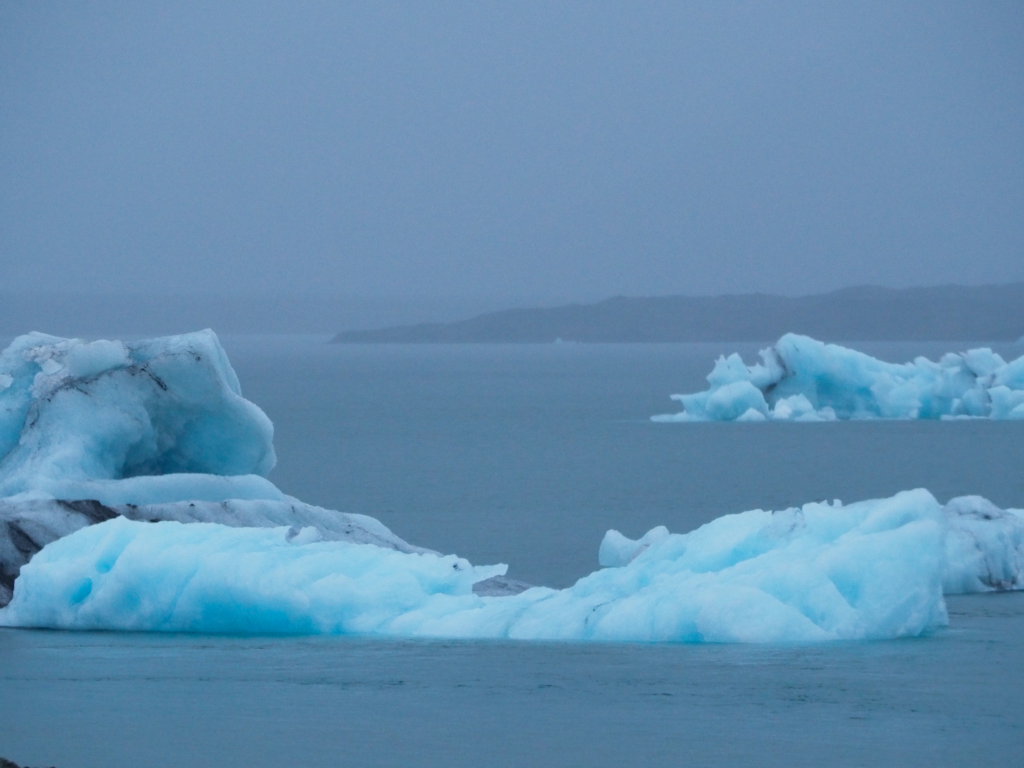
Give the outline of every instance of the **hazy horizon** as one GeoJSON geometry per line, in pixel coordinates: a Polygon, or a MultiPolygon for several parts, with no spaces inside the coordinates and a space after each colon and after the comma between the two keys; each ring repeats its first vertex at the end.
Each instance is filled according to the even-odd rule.
{"type": "MultiPolygon", "coordinates": [[[[589,301],[562,297],[458,296],[348,296],[323,293],[287,294],[118,292],[110,291],[49,292],[0,290],[0,336],[14,336],[34,330],[61,336],[136,335],[181,333],[207,327],[226,334],[299,333],[334,334],[347,331],[363,331],[422,323],[447,323],[511,309],[534,309],[596,304],[619,296],[603,296],[589,301]]],[[[664,298],[686,294],[652,294],[642,297],[628,295],[624,298],[664,298]]],[[[727,294],[694,298],[725,298],[727,294]]],[[[878,287],[864,285],[840,289],[878,287]]]]}
{"type": "Polygon", "coordinates": [[[1024,6],[1013,3],[650,3],[643,6],[582,3],[377,3],[361,7],[321,3],[113,3],[59,6],[12,2],[0,6],[0,260],[5,292],[279,296],[316,295],[490,301],[493,307],[593,301],[615,295],[812,294],[865,283],[888,287],[1024,281],[1024,6]]]}

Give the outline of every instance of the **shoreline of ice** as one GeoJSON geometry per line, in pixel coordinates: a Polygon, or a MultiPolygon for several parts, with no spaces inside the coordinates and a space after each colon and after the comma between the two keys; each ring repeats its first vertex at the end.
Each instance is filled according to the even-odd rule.
{"type": "Polygon", "coordinates": [[[774,345],[759,352],[762,362],[747,366],[737,353],[719,357],[707,378],[710,387],[702,392],[670,396],[684,407],[682,412],[652,416],[654,422],[687,422],[710,421],[749,422],[780,421],[810,422],[882,419],[940,419],[983,418],[1001,420],[1024,419],[1024,356],[1008,362],[990,349],[982,348],[944,355],[937,363],[921,356],[905,364],[888,363],[851,349],[794,334],[786,334],[774,345]]]}
{"type": "Polygon", "coordinates": [[[507,577],[505,564],[479,565],[410,545],[373,518],[312,507],[284,494],[264,477],[274,463],[272,424],[259,408],[242,397],[240,385],[214,333],[209,332],[138,342],[82,342],[32,334],[18,338],[0,356],[0,599],[0,626],[249,634],[366,634],[375,636],[663,642],[808,642],[924,636],[948,623],[944,594],[1024,588],[1024,512],[998,509],[980,497],[963,497],[942,505],[926,490],[907,491],[886,499],[727,515],[682,535],[658,527],[636,541],[609,530],[597,554],[601,568],[566,589],[530,588],[507,577]]]}

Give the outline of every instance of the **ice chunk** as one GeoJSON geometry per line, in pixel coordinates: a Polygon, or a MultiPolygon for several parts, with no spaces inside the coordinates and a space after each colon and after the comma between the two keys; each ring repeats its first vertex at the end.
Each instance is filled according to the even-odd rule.
{"type": "Polygon", "coordinates": [[[469,605],[482,600],[472,593],[473,583],[505,572],[504,566],[477,568],[454,556],[402,553],[394,550],[339,541],[312,541],[305,529],[292,536],[289,528],[236,528],[206,523],[183,524],[175,522],[139,523],[121,517],[82,529],[47,546],[22,569],[12,603],[0,612],[4,624],[75,628],[252,633],[368,633],[384,631],[396,617],[423,608],[432,599],[469,605]]]}
{"type": "Polygon", "coordinates": [[[906,364],[886,363],[857,351],[789,333],[760,354],[763,362],[747,367],[737,354],[719,358],[707,379],[711,387],[704,392],[671,396],[682,404],[683,412],[651,417],[655,421],[743,421],[758,420],[829,421],[837,419],[929,419],[975,417],[998,419],[1024,419],[1024,357],[1009,363],[988,348],[945,354],[938,363],[920,357],[906,364]]]}
{"type": "Polygon", "coordinates": [[[284,497],[282,501],[253,500],[199,501],[146,504],[104,504],[94,500],[69,501],[40,498],[16,499],[0,499],[0,608],[10,601],[15,580],[24,564],[44,546],[81,528],[120,516],[142,522],[173,521],[184,523],[213,522],[232,527],[289,527],[293,544],[324,540],[369,544],[401,552],[438,554],[405,542],[376,519],[361,514],[347,514],[309,505],[284,497]]]}
{"type": "Polygon", "coordinates": [[[772,411],[772,418],[776,420],[792,420],[816,414],[814,407],[804,394],[798,394],[787,398],[783,398],[776,402],[774,409],[772,411]]]}
{"type": "Polygon", "coordinates": [[[989,394],[991,402],[991,417],[998,419],[1009,419],[1020,418],[1016,414],[1024,403],[1024,390],[1011,390],[1003,384],[990,389],[989,394]]]}
{"type": "MultiPolygon", "coordinates": [[[[113,503],[116,493],[101,496],[90,483],[160,475],[206,474],[226,476],[264,475],[275,465],[271,422],[258,407],[241,397],[239,383],[213,331],[205,331],[181,336],[135,342],[67,340],[36,333],[20,336],[0,356],[0,449],[0,497],[34,491],[64,498],[98,498],[113,503]]],[[[134,484],[147,500],[170,500],[167,493],[185,493],[177,498],[189,498],[186,479],[171,481],[142,481],[134,484]]],[[[243,480],[248,490],[243,495],[272,493],[270,484],[243,480]]]]}
{"type": "Polygon", "coordinates": [[[978,500],[957,500],[945,508],[922,490],[845,506],[816,503],[773,513],[759,510],[722,517],[686,535],[672,535],[658,528],[637,542],[609,533],[601,547],[602,562],[621,564],[592,573],[564,591],[537,588],[499,598],[474,594],[472,586],[504,572],[504,566],[475,567],[464,560],[333,541],[313,541],[294,529],[230,528],[214,524],[140,523],[118,518],[86,528],[49,544],[22,569],[11,604],[0,612],[0,623],[13,626],[244,633],[364,633],[400,636],[590,640],[791,642],[914,636],[946,624],[943,584],[957,591],[1002,588],[1021,583],[1021,514],[997,510],[978,500]],[[970,553],[979,546],[987,554],[979,559],[970,553]]]}
{"type": "Polygon", "coordinates": [[[944,577],[944,592],[948,594],[1024,589],[1024,510],[1001,510],[983,497],[969,496],[950,500],[944,510],[948,523],[948,533],[946,541],[946,565],[944,577]]]}
{"type": "Polygon", "coordinates": [[[752,407],[744,411],[740,416],[735,419],[736,422],[762,422],[767,421],[767,418],[763,412],[752,407]]]}
{"type": "Polygon", "coordinates": [[[114,341],[99,340],[91,343],[83,343],[70,346],[65,355],[63,364],[67,369],[68,377],[74,379],[87,379],[105,372],[127,367],[131,362],[128,349],[120,342],[114,341]]]}
{"type": "Polygon", "coordinates": [[[705,409],[710,418],[717,420],[734,420],[752,410],[763,414],[767,412],[767,404],[761,391],[748,381],[737,381],[723,386],[711,393],[705,404],[705,409]]]}

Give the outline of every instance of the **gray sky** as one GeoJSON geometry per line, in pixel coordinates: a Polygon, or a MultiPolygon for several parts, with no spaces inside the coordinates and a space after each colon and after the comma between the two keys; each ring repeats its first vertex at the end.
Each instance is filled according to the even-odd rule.
{"type": "Polygon", "coordinates": [[[1024,4],[1019,2],[697,3],[669,2],[261,3],[5,2],[0,11],[0,283],[5,290],[199,292],[596,299],[613,294],[771,292],[795,295],[866,282],[893,286],[1024,281],[1024,4]]]}

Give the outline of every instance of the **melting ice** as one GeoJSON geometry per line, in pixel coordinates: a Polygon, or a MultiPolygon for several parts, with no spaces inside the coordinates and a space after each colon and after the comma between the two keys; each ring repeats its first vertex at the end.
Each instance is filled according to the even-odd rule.
{"type": "MultiPolygon", "coordinates": [[[[272,426],[260,409],[243,399],[234,373],[213,332],[133,343],[71,341],[35,334],[19,338],[0,357],[0,585],[0,625],[56,628],[249,633],[353,633],[398,636],[629,641],[695,641],[795,642],[922,635],[947,623],[943,593],[1024,588],[1024,512],[999,509],[979,497],[958,498],[943,506],[923,489],[850,505],[817,503],[775,512],[757,510],[722,517],[685,535],[656,528],[636,541],[610,530],[596,555],[603,568],[561,591],[539,587],[493,597],[479,585],[501,578],[505,565],[482,566],[408,545],[375,519],[311,507],[282,493],[262,476],[273,466],[272,426]]],[[[1006,364],[993,365],[988,392],[1011,380],[1006,364]]],[[[742,383],[765,396],[751,378],[721,383],[717,392],[742,383]]],[[[798,347],[811,340],[785,336],[798,347]]]]}
{"type": "Polygon", "coordinates": [[[887,363],[857,351],[794,334],[786,334],[773,346],[761,351],[761,362],[748,367],[737,354],[719,358],[707,378],[710,388],[700,393],[671,395],[684,406],[680,413],[653,416],[653,421],[830,421],[838,419],[919,419],[964,418],[1024,419],[1024,356],[1008,363],[988,348],[945,354],[937,363],[921,357],[904,364],[887,363]]]}

